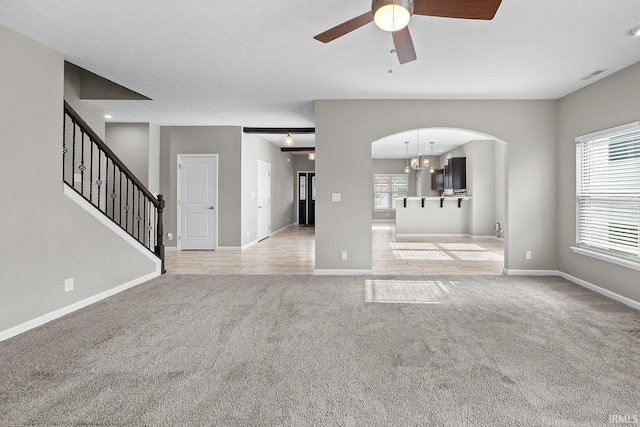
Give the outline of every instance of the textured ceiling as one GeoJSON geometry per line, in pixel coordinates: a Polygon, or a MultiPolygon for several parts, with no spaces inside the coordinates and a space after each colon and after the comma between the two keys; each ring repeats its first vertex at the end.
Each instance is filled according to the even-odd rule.
{"type": "Polygon", "coordinates": [[[640,37],[627,37],[624,32],[640,22],[640,0],[504,0],[493,22],[414,16],[409,24],[419,60],[400,66],[391,51],[391,36],[370,24],[328,44],[319,43],[312,36],[370,9],[370,0],[275,1],[131,0],[90,1],[86,0],[45,1],[39,0],[1,0],[0,5],[0,24],[64,53],[66,60],[149,97],[154,101],[99,101],[116,121],[150,122],[162,125],[230,125],[268,127],[314,126],[314,99],[445,99],[556,99],[640,60],[640,37]],[[584,82],[583,77],[598,69],[608,70],[597,77],[584,82]]]}

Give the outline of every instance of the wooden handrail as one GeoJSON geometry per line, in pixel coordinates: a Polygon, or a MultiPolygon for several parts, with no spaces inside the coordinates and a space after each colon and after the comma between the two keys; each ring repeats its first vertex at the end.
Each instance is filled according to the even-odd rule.
{"type": "Polygon", "coordinates": [[[64,101],[64,108],[66,112],[100,148],[125,174],[155,206],[157,209],[160,205],[160,202],[133,173],[91,128],[68,103],[67,101],[64,101]]]}

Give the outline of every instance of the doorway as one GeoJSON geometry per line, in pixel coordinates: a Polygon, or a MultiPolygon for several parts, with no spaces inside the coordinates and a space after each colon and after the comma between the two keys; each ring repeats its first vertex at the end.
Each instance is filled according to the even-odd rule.
{"type": "Polygon", "coordinates": [[[298,172],[298,224],[301,226],[314,226],[315,222],[315,172],[298,172]]]}
{"type": "Polygon", "coordinates": [[[218,158],[216,154],[196,155],[177,155],[178,162],[178,250],[217,250],[217,180],[218,158]]]}
{"type": "Polygon", "coordinates": [[[257,165],[257,240],[260,241],[265,239],[270,236],[270,222],[271,200],[271,164],[258,160],[257,165]]]}

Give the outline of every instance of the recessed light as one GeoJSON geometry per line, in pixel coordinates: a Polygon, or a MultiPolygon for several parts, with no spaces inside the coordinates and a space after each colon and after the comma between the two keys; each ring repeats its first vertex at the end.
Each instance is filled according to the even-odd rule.
{"type": "Polygon", "coordinates": [[[640,36],[640,24],[637,25],[629,29],[626,33],[627,35],[632,36],[640,36]]]}
{"type": "Polygon", "coordinates": [[[111,119],[112,117],[111,115],[105,114],[104,117],[106,119],[111,119]]]}

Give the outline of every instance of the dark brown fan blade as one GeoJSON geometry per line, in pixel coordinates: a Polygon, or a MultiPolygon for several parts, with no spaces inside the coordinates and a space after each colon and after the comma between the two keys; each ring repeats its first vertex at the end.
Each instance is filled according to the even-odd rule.
{"type": "Polygon", "coordinates": [[[410,33],[407,26],[402,29],[392,33],[394,43],[400,64],[404,64],[413,61],[417,59],[416,53],[414,47],[410,33]]]}
{"type": "Polygon", "coordinates": [[[334,27],[314,37],[314,39],[318,40],[324,43],[327,43],[336,39],[373,21],[373,13],[370,11],[334,27]]]}
{"type": "Polygon", "coordinates": [[[420,15],[444,17],[470,19],[489,20],[493,19],[500,5],[502,0],[414,0],[414,15],[420,15]]]}

